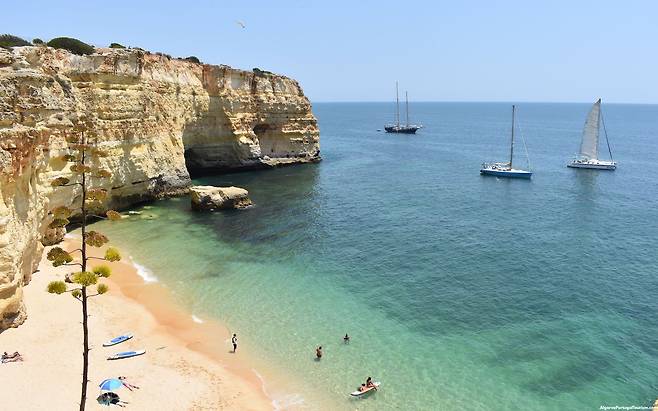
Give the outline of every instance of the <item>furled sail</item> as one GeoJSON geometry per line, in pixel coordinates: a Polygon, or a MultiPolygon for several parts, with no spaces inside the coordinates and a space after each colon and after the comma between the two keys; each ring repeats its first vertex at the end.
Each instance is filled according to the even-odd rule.
{"type": "Polygon", "coordinates": [[[593,106],[588,115],[584,127],[580,151],[580,156],[589,159],[598,159],[598,144],[599,132],[601,99],[599,99],[593,106]]]}

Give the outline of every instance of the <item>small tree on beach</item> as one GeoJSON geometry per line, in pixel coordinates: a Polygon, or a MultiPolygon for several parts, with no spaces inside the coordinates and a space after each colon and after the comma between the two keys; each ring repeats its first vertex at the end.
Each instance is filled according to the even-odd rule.
{"type": "Polygon", "coordinates": [[[70,293],[74,298],[81,302],[83,334],[83,365],[80,406],[80,411],[85,410],[88,378],[89,354],[88,299],[108,292],[108,286],[99,282],[100,279],[110,277],[111,271],[107,265],[100,265],[89,270],[89,260],[119,261],[121,257],[118,251],[111,247],[107,248],[103,257],[95,257],[88,255],[87,246],[100,247],[109,242],[108,238],[100,232],[88,230],[88,218],[106,218],[112,220],[120,219],[121,215],[114,210],[106,211],[102,217],[103,202],[107,196],[107,190],[100,188],[91,188],[92,180],[102,180],[111,177],[110,172],[99,168],[96,160],[108,154],[99,149],[96,143],[89,143],[86,134],[86,127],[82,125],[75,128],[75,136],[71,139],[67,138],[69,153],[62,156],[62,160],[73,165],[69,166],[74,178],[59,177],[50,182],[53,187],[79,186],[81,190],[80,204],[70,207],[61,206],[51,210],[53,218],[49,228],[60,228],[68,225],[70,215],[80,215],[81,230],[82,236],[79,248],[67,251],[60,247],[54,247],[47,253],[47,259],[56,267],[64,265],[69,266],[79,266],[81,270],[67,275],[67,281],[53,281],[48,284],[47,292],[57,294],[70,293]],[[90,291],[91,286],[96,286],[95,291],[90,291]],[[67,282],[74,285],[69,286],[67,282]]]}

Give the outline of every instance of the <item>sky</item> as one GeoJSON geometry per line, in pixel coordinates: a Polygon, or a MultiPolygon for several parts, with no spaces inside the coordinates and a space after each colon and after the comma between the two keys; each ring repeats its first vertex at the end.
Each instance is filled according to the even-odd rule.
{"type": "Polygon", "coordinates": [[[1,9],[0,33],[10,33],[30,40],[36,37],[46,40],[60,36],[74,37],[99,47],[114,42],[183,57],[193,55],[210,64],[223,64],[249,70],[255,67],[296,78],[312,102],[335,101],[390,101],[394,98],[396,79],[413,101],[505,101],[590,102],[601,96],[606,102],[633,103],[658,103],[658,1],[609,0],[437,1],[342,1],[285,0],[215,1],[122,1],[35,1],[26,0],[1,9]]]}

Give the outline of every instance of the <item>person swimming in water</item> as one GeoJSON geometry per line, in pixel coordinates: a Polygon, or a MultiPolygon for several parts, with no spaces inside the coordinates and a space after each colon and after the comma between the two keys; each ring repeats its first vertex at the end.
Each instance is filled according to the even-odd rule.
{"type": "Polygon", "coordinates": [[[322,346],[318,346],[318,348],[316,350],[316,357],[318,360],[321,359],[323,353],[322,352],[322,346]]]}
{"type": "Polygon", "coordinates": [[[347,332],[343,338],[344,343],[349,343],[350,339],[349,334],[348,336],[347,332]]]}

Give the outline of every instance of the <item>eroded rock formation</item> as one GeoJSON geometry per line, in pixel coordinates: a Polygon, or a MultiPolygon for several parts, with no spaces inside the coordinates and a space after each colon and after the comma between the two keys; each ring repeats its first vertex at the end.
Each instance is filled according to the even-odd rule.
{"type": "Polygon", "coordinates": [[[138,50],[100,49],[94,55],[80,56],[46,47],[20,47],[9,50],[0,49],[0,330],[21,323],[25,317],[21,288],[28,282],[40,258],[43,244],[54,242],[61,233],[46,232],[51,219],[48,211],[59,205],[69,205],[79,198],[79,190],[75,187],[53,189],[50,184],[53,178],[70,175],[68,165],[60,157],[66,153],[66,138],[83,118],[92,125],[90,133],[109,156],[100,160],[101,166],[114,174],[107,182],[94,182],[109,190],[108,207],[125,207],[138,202],[187,190],[190,182],[189,171],[249,168],[319,161],[319,131],[309,103],[297,82],[289,78],[257,70],[250,72],[174,59],[138,50]]]}
{"type": "Polygon", "coordinates": [[[192,209],[199,210],[210,210],[210,211],[222,209],[240,209],[248,207],[253,204],[248,195],[248,191],[242,188],[232,186],[228,187],[202,186],[194,186],[190,188],[190,196],[192,209]]]}

